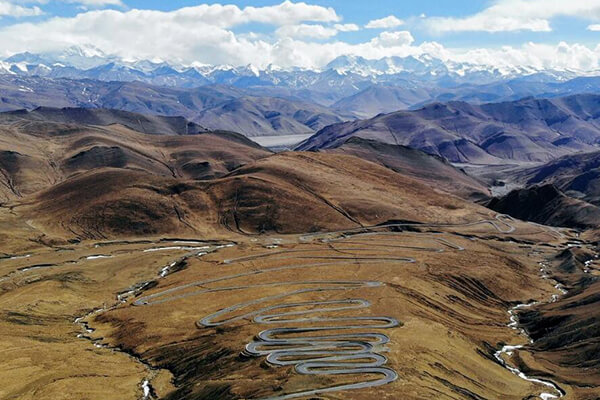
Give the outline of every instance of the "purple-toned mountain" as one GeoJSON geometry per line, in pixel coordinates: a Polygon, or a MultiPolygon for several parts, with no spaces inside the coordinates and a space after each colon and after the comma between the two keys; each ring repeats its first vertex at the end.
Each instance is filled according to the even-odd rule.
{"type": "Polygon", "coordinates": [[[600,95],[577,95],[555,99],[541,99],[527,98],[518,101],[477,105],[462,102],[434,103],[414,111],[402,111],[379,115],[373,118],[337,124],[326,127],[300,145],[298,150],[315,150],[338,147],[352,136],[391,144],[403,145],[422,150],[430,154],[439,155],[455,163],[486,164],[499,164],[511,160],[522,162],[544,162],[571,153],[594,150],[600,141],[600,95]]]}

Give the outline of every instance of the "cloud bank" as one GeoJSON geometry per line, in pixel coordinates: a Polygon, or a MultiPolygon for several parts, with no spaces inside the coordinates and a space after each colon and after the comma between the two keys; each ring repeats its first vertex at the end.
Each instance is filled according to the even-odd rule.
{"type": "Polygon", "coordinates": [[[491,6],[476,14],[462,18],[436,17],[428,18],[424,23],[430,31],[437,33],[478,31],[487,32],[532,31],[537,32],[548,32],[552,30],[551,19],[559,17],[572,17],[590,20],[600,20],[600,0],[495,0],[491,6]]]}
{"type": "MultiPolygon", "coordinates": [[[[339,39],[341,33],[349,35],[362,29],[353,21],[345,21],[333,8],[288,0],[273,6],[241,8],[235,5],[221,4],[205,4],[168,11],[128,9],[98,9],[82,12],[72,17],[50,17],[40,20],[14,23],[0,28],[0,49],[4,56],[27,51],[41,53],[59,52],[73,46],[92,46],[105,53],[131,60],[148,59],[186,65],[205,64],[254,65],[261,68],[271,64],[286,67],[319,68],[341,55],[356,55],[371,59],[389,56],[416,56],[427,54],[445,60],[474,63],[501,68],[524,66],[548,69],[596,70],[600,68],[600,47],[590,47],[575,43],[542,44],[528,43],[518,46],[473,49],[447,48],[436,42],[418,40],[420,23],[430,30],[435,23],[437,32],[484,30],[494,32],[525,29],[540,31],[551,29],[550,20],[558,16],[567,15],[600,21],[600,0],[570,0],[567,10],[562,1],[522,0],[498,0],[480,13],[462,18],[429,17],[423,16],[411,21],[403,21],[392,15],[368,22],[365,26],[373,35],[358,42],[348,42],[339,39]],[[257,24],[264,26],[259,32],[247,31],[257,24]]],[[[0,0],[0,12],[23,17],[39,15],[44,12],[39,7],[24,3],[18,4],[0,0]]],[[[122,0],[67,0],[88,6],[101,5],[119,6],[122,0]]],[[[599,30],[598,24],[591,24],[588,29],[599,30]]]]}

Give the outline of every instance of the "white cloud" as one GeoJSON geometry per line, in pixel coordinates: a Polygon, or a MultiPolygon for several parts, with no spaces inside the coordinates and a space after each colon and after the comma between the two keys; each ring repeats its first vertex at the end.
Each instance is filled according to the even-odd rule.
{"type": "Polygon", "coordinates": [[[59,0],[66,3],[77,4],[87,7],[93,8],[97,7],[112,6],[116,6],[123,7],[126,5],[120,0],[59,0]]]}
{"type": "Polygon", "coordinates": [[[27,7],[16,4],[9,1],[0,1],[0,16],[23,17],[38,16],[43,14],[43,12],[40,8],[36,6],[32,7],[27,7]]]}
{"type": "Polygon", "coordinates": [[[278,5],[261,7],[255,7],[249,6],[242,9],[234,5],[228,5],[214,4],[210,5],[204,4],[192,7],[183,8],[167,14],[181,14],[186,16],[208,24],[224,27],[230,27],[246,23],[254,22],[280,26],[287,25],[292,25],[307,21],[314,22],[339,22],[341,19],[333,8],[327,8],[308,4],[303,2],[295,3],[287,0],[278,5]]]}
{"type": "Polygon", "coordinates": [[[336,24],[334,25],[335,29],[336,29],[341,32],[350,32],[359,31],[360,29],[360,27],[358,25],[350,23],[351,24],[336,24]]]}
{"type": "Polygon", "coordinates": [[[562,70],[566,69],[584,71],[590,71],[600,69],[600,46],[593,49],[578,43],[569,44],[565,42],[561,42],[556,45],[541,44],[529,42],[519,47],[505,46],[499,49],[475,49],[451,56],[455,59],[460,61],[507,68],[518,66],[524,66],[547,70],[562,70]]]}
{"type": "Polygon", "coordinates": [[[600,0],[571,0],[567,1],[553,0],[495,0],[491,6],[476,14],[462,18],[446,17],[434,17],[426,19],[425,24],[429,30],[436,33],[477,31],[494,32],[519,31],[547,32],[552,30],[550,23],[551,19],[562,16],[579,18],[591,20],[600,20],[600,0]]]}
{"type": "MultiPolygon", "coordinates": [[[[341,22],[334,9],[286,1],[276,6],[241,8],[231,5],[203,5],[166,12],[147,10],[98,10],[81,13],[73,17],[52,18],[42,21],[21,23],[0,27],[0,55],[8,56],[23,51],[40,52],[59,52],[69,47],[90,45],[102,52],[131,60],[142,59],[161,60],[187,65],[198,64],[224,64],[241,65],[252,64],[262,67],[273,64],[285,67],[321,67],[340,55],[355,55],[373,59],[389,56],[418,56],[426,53],[444,60],[481,64],[490,68],[497,67],[509,69],[519,65],[550,69],[574,69],[590,71],[600,68],[600,47],[592,48],[576,43],[559,43],[555,45],[528,43],[521,46],[486,49],[449,49],[436,42],[416,43],[411,33],[390,28],[361,43],[349,43],[334,39],[337,32],[359,30],[355,24],[341,22]],[[231,28],[250,23],[263,23],[272,27],[259,33],[253,32],[234,33],[231,28]]],[[[503,0],[494,4],[507,3],[503,0]]],[[[578,4],[578,0],[569,0],[578,4]]]]}
{"type": "Polygon", "coordinates": [[[600,24],[592,24],[587,27],[587,30],[592,31],[600,31],[600,24]]]}
{"type": "Polygon", "coordinates": [[[382,32],[372,43],[385,47],[406,46],[410,45],[415,41],[411,33],[407,31],[399,31],[397,32],[382,32]]]}
{"type": "Polygon", "coordinates": [[[365,25],[365,28],[372,29],[385,29],[394,28],[403,25],[404,21],[401,20],[393,15],[391,15],[384,18],[372,20],[365,25]]]}
{"type": "Polygon", "coordinates": [[[340,18],[333,9],[301,3],[285,1],[278,5],[263,7],[248,7],[241,9],[235,5],[207,4],[166,12],[151,10],[98,10],[81,13],[73,17],[54,17],[41,22],[16,24],[0,28],[0,48],[7,55],[25,51],[45,53],[60,51],[68,47],[90,44],[108,54],[113,54],[129,59],[161,59],[173,62],[188,63],[196,61],[214,64],[244,64],[251,62],[261,66],[272,62],[273,38],[250,34],[236,35],[228,28],[249,23],[260,23],[284,27],[280,33],[296,37],[332,37],[338,30],[318,25],[307,25],[300,22],[329,23],[339,22],[340,18]]]}
{"type": "Polygon", "coordinates": [[[316,24],[302,24],[298,25],[286,25],[279,28],[275,32],[277,36],[281,37],[304,38],[323,39],[327,39],[337,35],[338,31],[336,28],[331,28],[316,24]]]}

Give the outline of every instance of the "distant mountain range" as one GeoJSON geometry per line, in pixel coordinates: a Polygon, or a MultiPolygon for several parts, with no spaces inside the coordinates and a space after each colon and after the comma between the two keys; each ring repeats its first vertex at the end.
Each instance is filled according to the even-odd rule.
{"type": "MultiPolygon", "coordinates": [[[[520,68],[506,70],[471,64],[445,61],[426,55],[415,57],[387,57],[376,61],[354,56],[339,57],[320,70],[268,68],[199,65],[179,66],[148,61],[127,61],[105,54],[94,48],[74,47],[58,54],[43,54],[21,53],[0,61],[0,111],[33,110],[38,107],[97,108],[114,109],[150,115],[183,117],[205,128],[236,131],[250,137],[267,136],[310,135],[330,125],[357,119],[368,119],[382,113],[392,113],[402,110],[417,110],[433,103],[451,103],[447,107],[468,107],[454,102],[479,104],[517,101],[527,97],[551,99],[565,96],[600,92],[600,76],[582,76],[578,71],[555,71],[520,68]]],[[[516,159],[496,150],[474,149],[470,140],[456,143],[463,135],[452,135],[453,128],[446,127],[443,142],[446,149],[432,150],[424,143],[416,147],[458,162],[494,162],[505,158],[516,159]]],[[[587,140],[565,142],[545,148],[535,141],[528,145],[532,152],[519,152],[518,160],[546,161],[553,157],[588,148],[590,144],[587,140]]],[[[380,122],[392,117],[378,117],[380,122]]],[[[400,139],[400,144],[410,144],[400,139]]]]}
{"type": "Polygon", "coordinates": [[[236,131],[248,136],[271,136],[280,135],[311,134],[328,125],[352,118],[323,106],[299,99],[268,96],[250,96],[251,91],[227,86],[217,85],[194,88],[176,88],[155,86],[139,82],[106,82],[95,80],[54,79],[35,77],[20,77],[0,75],[0,111],[33,110],[39,107],[66,108],[100,108],[120,110],[149,115],[183,117],[207,128],[236,131]]]}
{"type": "MultiPolygon", "coordinates": [[[[347,105],[339,100],[365,92],[366,99],[374,97],[370,87],[397,88],[394,98],[386,110],[414,107],[432,101],[465,100],[483,101],[514,100],[529,95],[563,95],[597,88],[596,78],[600,72],[561,71],[530,68],[518,68],[504,69],[482,65],[447,61],[428,55],[401,57],[387,57],[377,60],[370,60],[356,56],[340,56],[321,69],[283,69],[271,65],[262,69],[250,65],[238,67],[228,65],[212,66],[198,64],[189,66],[175,65],[163,62],[141,61],[128,61],[102,53],[99,49],[74,47],[57,54],[42,54],[20,53],[0,61],[0,74],[22,77],[62,78],[79,80],[86,79],[101,81],[141,82],[153,85],[180,88],[192,88],[209,85],[225,85],[243,89],[252,87],[254,95],[260,95],[297,98],[327,106],[337,103],[338,109],[347,105]],[[570,80],[581,77],[592,78],[591,88],[584,87],[589,81],[564,86],[570,80]]],[[[372,106],[369,112],[382,112],[380,108],[372,106]]],[[[383,100],[387,101],[391,99],[388,94],[383,100]]]]}
{"type": "Polygon", "coordinates": [[[298,150],[317,150],[338,147],[352,137],[358,137],[390,144],[403,145],[422,150],[430,154],[441,156],[455,163],[490,164],[502,164],[509,160],[520,162],[544,162],[571,153],[596,150],[600,142],[600,95],[577,95],[555,99],[541,99],[527,98],[518,101],[477,105],[462,102],[434,103],[414,111],[401,111],[377,116],[371,119],[353,121],[332,125],[323,129],[300,145],[298,150]]]}
{"type": "MultiPolygon", "coordinates": [[[[321,69],[283,69],[273,66],[261,69],[252,65],[242,66],[223,65],[219,66],[197,65],[189,66],[173,65],[164,62],[140,61],[131,62],[86,49],[73,48],[59,54],[44,54],[20,53],[4,59],[0,64],[0,71],[19,76],[35,76],[55,78],[90,79],[109,81],[140,81],[157,85],[184,87],[191,87],[209,84],[226,84],[240,87],[257,86],[280,86],[294,88],[332,89],[331,86],[353,91],[355,84],[360,89],[366,83],[376,83],[397,84],[408,82],[428,82],[440,86],[450,87],[458,83],[489,83],[502,78],[529,75],[538,71],[527,69],[508,71],[478,67],[474,65],[450,63],[429,56],[413,57],[388,57],[378,60],[369,60],[355,56],[340,56],[321,69]]],[[[568,71],[553,74],[556,81],[576,76],[568,71]]]]}
{"type": "MultiPolygon", "coordinates": [[[[271,65],[261,69],[253,65],[241,66],[222,65],[216,66],[196,64],[186,66],[146,60],[130,61],[106,54],[95,48],[74,46],[62,52],[45,54],[20,53],[4,59],[0,64],[0,68],[6,73],[22,76],[40,76],[56,78],[65,78],[131,81],[135,80],[160,85],[187,87],[209,84],[225,84],[243,87],[262,85],[281,86],[299,88],[321,88],[362,86],[366,83],[392,84],[417,83],[427,83],[431,86],[450,87],[462,84],[486,84],[500,80],[531,76],[537,81],[564,81],[581,75],[581,71],[565,70],[548,70],[530,67],[504,68],[443,60],[427,54],[403,57],[385,57],[381,59],[366,59],[360,56],[346,55],[338,57],[322,68],[317,69],[281,68],[271,65]]],[[[586,74],[600,75],[599,71],[586,74]]]]}

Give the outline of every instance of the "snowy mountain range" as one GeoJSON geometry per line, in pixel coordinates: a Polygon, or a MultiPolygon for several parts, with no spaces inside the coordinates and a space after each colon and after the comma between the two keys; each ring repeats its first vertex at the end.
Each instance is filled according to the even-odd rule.
{"type": "Polygon", "coordinates": [[[106,54],[92,47],[74,47],[63,52],[52,54],[19,53],[0,61],[0,111],[54,107],[105,108],[148,114],[184,117],[205,127],[238,131],[250,136],[263,135],[312,134],[327,125],[356,118],[370,118],[379,114],[418,108],[436,102],[462,101],[474,104],[513,101],[528,97],[553,98],[578,94],[600,92],[600,74],[571,71],[538,70],[533,68],[500,68],[442,60],[428,55],[413,57],[386,57],[375,61],[355,56],[340,56],[321,69],[283,69],[272,65],[262,69],[251,65],[243,66],[176,65],[156,60],[126,60],[106,54]]]}
{"type": "MultiPolygon", "coordinates": [[[[522,77],[531,77],[534,81],[561,82],[583,75],[581,71],[559,71],[530,68],[502,68],[443,60],[426,54],[406,57],[389,57],[373,60],[351,55],[338,57],[321,69],[284,69],[271,65],[261,69],[253,65],[241,66],[220,65],[216,66],[197,64],[186,66],[148,60],[131,61],[105,54],[100,49],[89,47],[72,47],[60,53],[43,54],[19,53],[0,61],[0,73],[24,77],[31,76],[52,78],[91,79],[105,81],[139,81],[155,85],[174,87],[195,87],[212,84],[221,84],[242,87],[264,86],[325,91],[335,89],[343,95],[351,95],[374,84],[406,87],[433,87],[452,88],[463,84],[478,85],[522,77]]],[[[587,72],[587,76],[600,74],[587,72]]]]}

